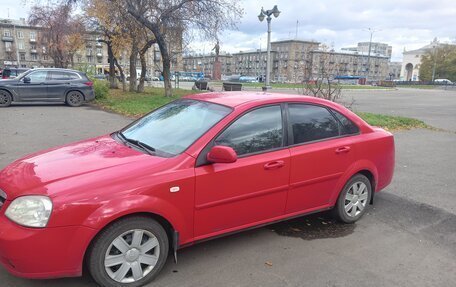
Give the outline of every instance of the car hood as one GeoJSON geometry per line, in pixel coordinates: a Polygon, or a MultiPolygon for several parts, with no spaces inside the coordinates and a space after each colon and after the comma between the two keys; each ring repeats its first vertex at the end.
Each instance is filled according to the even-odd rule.
{"type": "Polygon", "coordinates": [[[15,79],[1,79],[0,77],[0,86],[5,85],[16,83],[18,82],[18,80],[14,78],[15,79]]]}
{"type": "Polygon", "coordinates": [[[110,135],[75,143],[29,155],[12,163],[0,172],[0,188],[6,192],[9,200],[13,199],[18,196],[30,194],[43,194],[53,196],[53,191],[46,188],[49,184],[74,178],[75,180],[70,185],[85,184],[89,181],[96,181],[98,176],[103,172],[103,176],[110,175],[117,178],[121,172],[137,170],[144,167],[156,166],[167,159],[142,153],[117,142],[109,136],[110,135]],[[83,176],[90,174],[90,176],[83,176]]]}

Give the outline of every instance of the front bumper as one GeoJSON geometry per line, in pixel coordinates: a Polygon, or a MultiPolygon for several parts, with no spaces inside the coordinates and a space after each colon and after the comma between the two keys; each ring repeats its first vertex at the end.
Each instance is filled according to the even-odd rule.
{"type": "Polygon", "coordinates": [[[12,222],[2,214],[0,216],[0,263],[12,274],[19,277],[32,278],[44,278],[73,277],[82,275],[82,265],[85,252],[91,240],[96,235],[96,230],[87,227],[79,226],[53,227],[39,229],[22,227],[12,222]]]}

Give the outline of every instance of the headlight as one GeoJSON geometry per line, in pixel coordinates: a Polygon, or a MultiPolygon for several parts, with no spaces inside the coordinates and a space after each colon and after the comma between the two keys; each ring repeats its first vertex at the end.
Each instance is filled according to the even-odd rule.
{"type": "Polygon", "coordinates": [[[5,214],[9,219],[18,224],[29,227],[45,227],[47,224],[52,211],[52,202],[48,197],[44,196],[23,196],[15,199],[8,207],[5,214]]]}

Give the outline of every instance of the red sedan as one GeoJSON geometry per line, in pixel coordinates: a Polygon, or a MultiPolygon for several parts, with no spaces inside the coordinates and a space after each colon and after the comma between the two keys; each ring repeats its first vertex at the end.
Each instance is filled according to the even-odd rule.
{"type": "Polygon", "coordinates": [[[117,132],[96,138],[33,154],[14,162],[0,172],[0,262],[11,274],[29,278],[80,276],[85,263],[96,282],[103,286],[139,286],[150,282],[163,267],[169,253],[202,240],[315,212],[331,209],[341,222],[352,223],[359,219],[373,201],[375,194],[390,183],[393,175],[395,152],[393,134],[379,128],[371,127],[352,112],[337,104],[316,98],[293,95],[231,92],[191,95],[163,106],[117,132]]]}

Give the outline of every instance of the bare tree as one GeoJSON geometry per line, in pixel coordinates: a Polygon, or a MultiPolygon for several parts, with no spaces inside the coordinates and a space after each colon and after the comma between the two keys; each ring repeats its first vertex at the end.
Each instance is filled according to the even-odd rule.
{"type": "Polygon", "coordinates": [[[53,60],[56,67],[66,68],[71,64],[73,64],[73,55],[84,43],[84,38],[83,36],[85,32],[83,23],[81,19],[72,15],[72,6],[69,4],[58,4],[60,5],[48,6],[32,6],[28,21],[31,25],[42,26],[41,38],[40,36],[43,45],[47,46],[47,52],[53,60]]]}
{"type": "Polygon", "coordinates": [[[308,75],[310,79],[303,81],[303,87],[302,92],[304,95],[308,95],[336,102],[341,98],[341,88],[340,84],[334,81],[334,76],[337,75],[340,68],[338,63],[334,58],[334,54],[327,50],[325,46],[322,46],[321,51],[314,51],[311,60],[306,62],[304,73],[308,75]]]}
{"type": "Polygon", "coordinates": [[[150,30],[154,35],[160,50],[162,60],[165,91],[165,96],[172,96],[172,90],[170,78],[171,58],[167,39],[173,31],[183,31],[194,28],[200,30],[205,37],[213,39],[222,28],[234,28],[236,25],[236,20],[241,17],[242,13],[238,0],[135,0],[127,1],[113,0],[123,7],[142,25],[150,30]]]}

